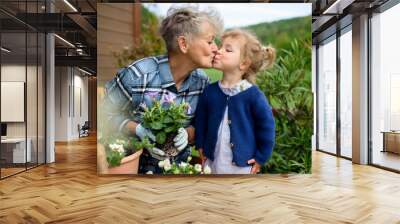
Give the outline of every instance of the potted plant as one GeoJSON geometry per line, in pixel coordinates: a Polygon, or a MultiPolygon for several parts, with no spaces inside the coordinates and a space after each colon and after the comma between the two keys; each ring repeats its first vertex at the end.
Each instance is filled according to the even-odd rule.
{"type": "Polygon", "coordinates": [[[135,137],[128,138],[123,136],[110,136],[110,137],[102,141],[105,152],[106,159],[107,163],[107,167],[103,173],[106,174],[138,174],[139,159],[144,147],[153,147],[153,143],[152,145],[147,138],[142,141],[137,141],[135,137]]]}
{"type": "Polygon", "coordinates": [[[179,152],[174,145],[173,139],[177,134],[179,128],[185,127],[189,120],[187,115],[192,112],[189,103],[176,104],[173,100],[177,97],[172,93],[168,92],[162,96],[161,100],[155,100],[155,96],[159,93],[155,92],[156,93],[146,93],[154,99],[151,107],[145,107],[143,115],[143,126],[148,129],[152,131],[156,139],[155,144],[156,147],[164,151],[167,157],[172,157],[176,156],[179,152]]]}

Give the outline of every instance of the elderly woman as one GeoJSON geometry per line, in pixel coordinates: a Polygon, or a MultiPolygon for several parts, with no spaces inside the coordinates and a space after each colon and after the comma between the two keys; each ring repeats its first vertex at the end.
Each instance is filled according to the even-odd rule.
{"type": "MultiPolygon", "coordinates": [[[[214,39],[222,29],[222,22],[218,14],[214,11],[202,11],[191,8],[183,8],[175,9],[171,8],[168,12],[168,16],[162,21],[160,32],[166,44],[167,50],[167,55],[150,57],[138,60],[119,71],[115,78],[106,84],[106,101],[108,109],[109,125],[112,130],[123,132],[129,135],[135,135],[142,139],[146,137],[154,140],[154,135],[141,124],[142,120],[140,114],[143,110],[144,105],[149,106],[151,102],[148,92],[154,96],[154,92],[158,93],[159,97],[165,94],[174,93],[176,103],[186,102],[190,104],[192,111],[195,111],[199,96],[209,82],[205,72],[198,68],[210,68],[217,49],[214,39]]],[[[194,143],[194,128],[190,125],[185,128],[181,128],[174,140],[174,145],[181,152],[173,159],[177,162],[186,161],[191,152],[188,143],[194,143]]],[[[140,159],[139,173],[146,173],[150,171],[161,174],[162,170],[158,167],[158,162],[166,158],[165,152],[155,147],[144,151],[140,159]]],[[[189,117],[193,119],[193,115],[189,117]]]]}

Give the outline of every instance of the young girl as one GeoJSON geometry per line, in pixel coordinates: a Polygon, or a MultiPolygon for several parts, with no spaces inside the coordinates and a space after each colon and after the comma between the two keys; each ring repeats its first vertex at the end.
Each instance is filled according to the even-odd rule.
{"type": "Polygon", "coordinates": [[[268,160],[272,153],[275,135],[275,126],[271,108],[264,94],[254,84],[257,72],[271,65],[275,58],[275,50],[271,47],[263,47],[254,35],[246,31],[237,29],[223,33],[222,38],[222,45],[214,58],[213,67],[223,72],[222,80],[207,86],[200,97],[195,116],[195,143],[203,162],[203,166],[210,166],[212,174],[254,174],[260,171],[260,167],[268,160]]]}

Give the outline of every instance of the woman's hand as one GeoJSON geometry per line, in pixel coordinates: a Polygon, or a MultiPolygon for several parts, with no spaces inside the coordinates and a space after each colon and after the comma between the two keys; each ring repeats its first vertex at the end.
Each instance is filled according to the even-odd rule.
{"type": "Polygon", "coordinates": [[[201,166],[202,164],[202,167],[204,167],[204,165],[207,159],[204,155],[203,153],[203,149],[201,148],[200,147],[199,152],[200,158],[202,162],[201,166]]]}
{"type": "Polygon", "coordinates": [[[186,129],[184,128],[179,128],[178,133],[173,140],[174,141],[174,145],[177,149],[179,152],[183,150],[188,144],[188,133],[186,129]]]}
{"type": "Polygon", "coordinates": [[[260,172],[261,165],[254,160],[256,159],[250,159],[249,161],[248,159],[248,164],[253,164],[252,167],[251,172],[249,173],[254,174],[258,174],[256,173],[260,172]]]}

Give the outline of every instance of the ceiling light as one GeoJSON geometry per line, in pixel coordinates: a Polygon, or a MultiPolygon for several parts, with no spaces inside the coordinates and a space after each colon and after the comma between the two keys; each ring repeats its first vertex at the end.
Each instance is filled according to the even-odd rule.
{"type": "Polygon", "coordinates": [[[60,36],[56,34],[54,34],[56,37],[68,45],[74,48],[75,48],[75,45],[74,45],[65,39],[60,36]]]}
{"type": "Polygon", "coordinates": [[[84,73],[89,75],[89,76],[93,75],[87,71],[82,69],[78,67],[78,71],[79,70],[84,73]]]}
{"type": "Polygon", "coordinates": [[[328,7],[322,14],[342,14],[344,9],[346,8],[354,2],[356,0],[336,0],[333,4],[328,7]]]}
{"type": "Polygon", "coordinates": [[[12,51],[6,48],[2,47],[1,46],[1,51],[3,51],[7,53],[10,53],[12,51]]]}
{"type": "Polygon", "coordinates": [[[69,0],[64,0],[64,1],[73,11],[78,12],[78,10],[69,2],[67,1],[69,0]]]}

